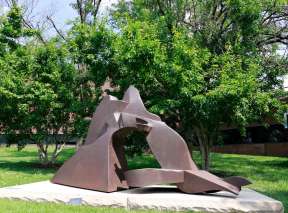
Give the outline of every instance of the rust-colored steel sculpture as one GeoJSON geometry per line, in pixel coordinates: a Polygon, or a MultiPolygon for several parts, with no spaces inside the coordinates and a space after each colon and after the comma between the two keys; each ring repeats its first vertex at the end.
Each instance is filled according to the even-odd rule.
{"type": "Polygon", "coordinates": [[[242,188],[240,187],[251,183],[242,177],[231,177],[222,179],[206,171],[199,170],[191,158],[188,148],[184,140],[179,134],[169,127],[156,115],[149,113],[146,109],[140,97],[138,90],[131,85],[124,95],[123,101],[111,96],[105,96],[93,116],[86,140],[85,144],[60,168],[52,180],[53,183],[94,190],[107,192],[111,192],[132,187],[141,187],[154,184],[176,184],[179,189],[186,193],[207,193],[221,191],[227,191],[237,195],[242,188]],[[144,132],[148,143],[152,152],[160,164],[161,169],[152,169],[152,168],[132,170],[127,170],[127,163],[124,152],[125,137],[127,133],[134,130],[144,132]]]}

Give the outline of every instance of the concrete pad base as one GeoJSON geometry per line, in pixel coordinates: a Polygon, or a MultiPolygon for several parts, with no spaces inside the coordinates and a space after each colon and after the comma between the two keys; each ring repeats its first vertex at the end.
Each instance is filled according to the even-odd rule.
{"type": "Polygon", "coordinates": [[[283,206],[281,202],[254,191],[246,188],[242,190],[240,194],[236,196],[226,192],[222,192],[206,195],[194,195],[181,193],[173,186],[153,186],[109,193],[100,192],[76,188],[55,184],[48,181],[2,188],[0,190],[0,198],[14,199],[18,199],[27,201],[46,202],[65,203],[75,205],[86,205],[106,207],[113,207],[131,209],[150,209],[176,211],[191,211],[214,212],[233,212],[276,213],[280,213],[284,212],[283,206]]]}

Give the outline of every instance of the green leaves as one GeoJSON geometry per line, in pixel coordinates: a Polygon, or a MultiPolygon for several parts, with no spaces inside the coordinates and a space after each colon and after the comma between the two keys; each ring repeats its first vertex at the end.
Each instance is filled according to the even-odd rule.
{"type": "Polygon", "coordinates": [[[5,52],[10,50],[13,51],[17,49],[17,48],[21,46],[19,40],[20,38],[27,37],[27,38],[32,36],[35,35],[36,31],[34,30],[24,28],[23,23],[22,9],[18,6],[17,5],[13,5],[6,15],[6,16],[3,17],[3,20],[0,19],[0,45],[1,49],[0,52],[0,56],[4,54],[5,52]]]}
{"type": "Polygon", "coordinates": [[[44,45],[29,43],[29,39],[38,33],[24,27],[21,9],[15,5],[0,21],[0,126],[10,132],[21,132],[34,137],[36,132],[41,139],[45,135],[60,132],[84,136],[89,122],[85,118],[90,117],[101,99],[102,85],[108,80],[114,89],[111,93],[121,96],[130,84],[139,89],[146,106],[153,112],[158,114],[173,127],[186,135],[192,131],[198,140],[210,145],[215,141],[223,125],[230,125],[239,127],[244,135],[245,125],[255,122],[266,122],[271,118],[278,118],[284,107],[276,98],[280,93],[276,90],[282,86],[279,77],[287,72],[287,59],[279,57],[277,50],[278,45],[270,36],[275,35],[280,36],[287,31],[284,27],[280,33],[274,14],[282,15],[281,10],[282,1],[255,0],[191,1],[179,0],[175,1],[135,0],[130,2],[120,1],[109,18],[98,21],[91,1],[83,1],[81,5],[73,5],[77,10],[81,9],[83,13],[79,20],[74,21],[71,29],[63,41],[52,39],[44,45]],[[268,43],[273,46],[263,46],[268,43]]]}
{"type": "Polygon", "coordinates": [[[118,68],[112,77],[113,82],[118,85],[122,93],[131,83],[139,88],[144,101],[151,111],[158,114],[170,125],[182,132],[186,136],[191,129],[198,141],[204,146],[211,146],[216,141],[221,129],[228,126],[238,127],[243,135],[245,132],[245,127],[252,123],[264,123],[276,118],[280,118],[283,107],[282,103],[273,97],[271,89],[275,90],[275,85],[280,85],[279,76],[282,71],[279,65],[275,70],[274,62],[279,60],[274,53],[269,60],[260,51],[257,45],[264,28],[260,23],[263,19],[263,11],[268,5],[260,0],[250,4],[243,0],[181,2],[177,1],[170,5],[161,2],[136,0],[129,4],[120,3],[117,10],[113,14],[116,31],[116,38],[113,43],[114,53],[114,58],[118,68]],[[186,8],[192,8],[188,13],[186,8]],[[191,16],[187,19],[189,12],[191,12],[191,16]],[[173,18],[171,14],[177,14],[173,18]]]}

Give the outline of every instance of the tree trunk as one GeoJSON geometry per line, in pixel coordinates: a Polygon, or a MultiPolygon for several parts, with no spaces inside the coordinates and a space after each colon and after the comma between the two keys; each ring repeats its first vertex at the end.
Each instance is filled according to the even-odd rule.
{"type": "Polygon", "coordinates": [[[61,144],[58,144],[57,142],[53,145],[55,146],[54,151],[50,154],[50,158],[49,159],[49,154],[48,149],[49,145],[44,145],[40,143],[37,144],[38,150],[38,154],[40,163],[43,167],[52,166],[56,163],[56,160],[58,156],[63,149],[65,145],[65,143],[61,144]]]}
{"type": "Polygon", "coordinates": [[[188,142],[187,141],[187,145],[191,156],[193,159],[193,144],[188,142]]]}
{"type": "Polygon", "coordinates": [[[200,149],[201,151],[201,165],[203,170],[209,171],[210,167],[210,149],[209,145],[207,146],[206,147],[206,143],[203,148],[204,149],[200,149]]]}
{"type": "Polygon", "coordinates": [[[208,133],[209,131],[204,130],[206,129],[200,128],[195,128],[195,134],[197,138],[198,139],[201,156],[201,166],[203,170],[209,171],[210,167],[211,157],[210,155],[211,147],[213,144],[214,135],[217,135],[213,133],[209,134],[208,133]]]}
{"type": "Polygon", "coordinates": [[[83,137],[80,137],[76,142],[76,151],[78,151],[78,149],[82,146],[84,141],[83,137]]]}
{"type": "Polygon", "coordinates": [[[39,148],[39,145],[38,148],[38,153],[40,164],[45,167],[49,165],[49,159],[48,154],[43,151],[43,150],[39,148]]]}

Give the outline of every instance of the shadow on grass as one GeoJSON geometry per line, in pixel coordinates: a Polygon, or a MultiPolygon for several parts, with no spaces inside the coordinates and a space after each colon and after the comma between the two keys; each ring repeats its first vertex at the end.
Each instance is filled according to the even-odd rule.
{"type": "MultiPolygon", "coordinates": [[[[30,147],[22,149],[23,150],[17,150],[17,148],[13,147],[6,147],[0,148],[0,161],[3,159],[7,160],[7,162],[10,161],[11,163],[17,161],[18,159],[16,158],[26,159],[31,161],[37,161],[38,159],[38,150],[36,146],[30,146],[30,147]],[[3,153],[2,157],[1,154],[1,153],[3,153]]],[[[61,164],[62,163],[69,158],[75,153],[75,148],[69,148],[65,148],[64,149],[60,154],[58,158],[58,160],[61,164]]],[[[50,152],[48,153],[53,153],[49,150],[50,152]]]]}
{"type": "Polygon", "coordinates": [[[58,159],[56,164],[52,165],[44,166],[39,163],[37,147],[33,146],[23,150],[19,151],[15,148],[5,148],[1,150],[0,151],[4,153],[5,153],[5,155],[0,157],[0,170],[3,171],[13,171],[28,174],[38,174],[45,175],[54,174],[60,167],[64,162],[64,161],[68,159],[75,153],[75,149],[73,148],[67,148],[63,150],[58,159]]]}
{"type": "Polygon", "coordinates": [[[45,167],[39,163],[37,162],[17,161],[19,162],[1,161],[0,162],[0,168],[1,170],[14,171],[29,174],[35,174],[37,171],[37,174],[42,174],[44,175],[54,173],[59,168],[61,164],[57,164],[52,166],[53,167],[45,167]]]}
{"type": "Polygon", "coordinates": [[[245,164],[237,162],[230,161],[225,163],[221,165],[215,165],[215,166],[211,172],[221,177],[234,176],[241,176],[249,178],[252,182],[255,180],[259,181],[276,182],[282,179],[287,179],[288,169],[288,167],[280,167],[282,168],[275,167],[268,165],[264,162],[258,162],[254,163],[247,161],[249,162],[243,161],[246,163],[245,164]]]}
{"type": "Polygon", "coordinates": [[[267,166],[272,167],[278,169],[287,169],[288,167],[288,157],[286,161],[281,160],[283,161],[268,160],[270,161],[266,160],[268,161],[263,161],[263,165],[264,164],[267,166]]]}
{"type": "Polygon", "coordinates": [[[236,172],[228,171],[216,170],[214,169],[210,171],[212,173],[217,176],[225,178],[226,177],[235,176],[240,175],[236,172]]]}
{"type": "MultiPolygon", "coordinates": [[[[37,151],[32,151],[16,150],[8,148],[5,148],[6,151],[7,149],[8,154],[7,154],[3,157],[9,158],[9,157],[18,158],[18,157],[22,158],[33,157],[37,157],[37,151]]],[[[1,156],[2,159],[3,156],[1,156]]]]}

